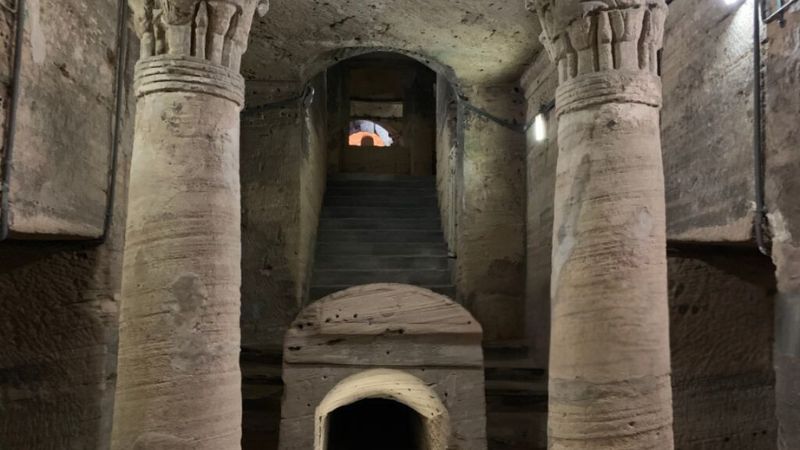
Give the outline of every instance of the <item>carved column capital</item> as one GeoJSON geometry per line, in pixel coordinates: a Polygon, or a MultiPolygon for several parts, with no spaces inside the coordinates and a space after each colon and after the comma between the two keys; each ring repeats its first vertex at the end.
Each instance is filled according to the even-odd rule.
{"type": "MultiPolygon", "coordinates": [[[[559,95],[568,90],[570,99],[581,100],[599,91],[593,89],[600,81],[603,85],[602,102],[614,101],[613,93],[617,89],[622,97],[619,101],[631,101],[660,106],[660,81],[658,75],[658,52],[663,46],[664,25],[667,13],[665,0],[526,0],[526,6],[537,13],[543,28],[541,40],[551,59],[557,64],[560,84],[559,95]],[[633,89],[625,82],[630,79],[641,80],[633,89]],[[654,89],[641,89],[641,84],[652,85],[654,89]],[[590,88],[585,93],[581,87],[590,88]],[[602,83],[605,78],[610,83],[602,83]]],[[[562,100],[559,104],[559,110],[577,106],[566,104],[562,100]]]]}
{"type": "Polygon", "coordinates": [[[209,93],[231,99],[241,106],[243,102],[243,81],[239,72],[242,55],[246,49],[253,18],[257,12],[261,17],[269,11],[269,0],[128,0],[134,15],[135,29],[141,40],[140,60],[137,66],[137,95],[142,95],[165,90],[184,90],[209,93]]]}

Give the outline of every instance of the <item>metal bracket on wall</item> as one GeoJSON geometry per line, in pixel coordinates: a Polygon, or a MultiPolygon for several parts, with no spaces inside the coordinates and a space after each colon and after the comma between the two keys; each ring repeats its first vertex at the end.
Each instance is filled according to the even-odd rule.
{"type": "Polygon", "coordinates": [[[767,5],[767,0],[760,0],[761,6],[761,13],[762,21],[767,24],[777,20],[782,28],[785,24],[784,16],[790,6],[791,6],[798,0],[772,0],[775,4],[775,10],[771,12],[767,5]]]}
{"type": "Polygon", "coordinates": [[[459,105],[461,105],[464,109],[475,113],[481,117],[516,132],[524,133],[526,129],[525,125],[516,122],[501,118],[492,114],[487,111],[477,107],[465,99],[457,95],[459,105]]]}
{"type": "Polygon", "coordinates": [[[301,101],[306,102],[315,95],[314,87],[309,84],[305,85],[300,94],[292,97],[271,103],[263,104],[243,109],[241,113],[243,115],[255,114],[259,112],[285,108],[288,106],[294,106],[301,101]]]}
{"type": "MultiPolygon", "coordinates": [[[[511,130],[524,134],[528,132],[535,122],[535,119],[525,124],[515,122],[500,118],[482,109],[475,106],[465,99],[459,96],[458,97],[458,105],[465,109],[473,112],[484,118],[511,130]]],[[[555,108],[555,101],[553,100],[540,106],[539,113],[546,114],[555,108]]]]}

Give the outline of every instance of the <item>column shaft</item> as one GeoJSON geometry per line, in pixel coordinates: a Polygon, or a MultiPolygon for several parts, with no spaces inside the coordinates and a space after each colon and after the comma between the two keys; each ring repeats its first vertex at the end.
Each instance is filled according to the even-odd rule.
{"type": "Polygon", "coordinates": [[[549,449],[673,449],[666,249],[666,225],[663,168],[660,137],[661,84],[657,72],[657,52],[661,47],[666,6],[662,0],[644,0],[583,2],[578,0],[533,0],[544,29],[543,42],[559,69],[560,84],[556,101],[559,120],[559,149],[554,207],[550,372],[549,449]]]}
{"type": "MultiPolygon", "coordinates": [[[[224,449],[239,448],[241,435],[241,379],[239,369],[240,264],[239,105],[232,100],[204,92],[182,91],[146,92],[137,103],[136,130],[132,163],[122,294],[124,299],[121,316],[119,352],[119,377],[115,408],[114,448],[195,448],[224,449]]],[[[137,69],[140,77],[150,66],[140,63],[137,69]]],[[[170,64],[173,60],[165,59],[160,62],[170,64]]]]}
{"type": "Polygon", "coordinates": [[[138,98],[130,183],[122,289],[117,386],[112,444],[113,449],[192,449],[227,450],[240,449],[242,408],[240,368],[241,202],[239,173],[240,113],[244,100],[244,81],[238,70],[258,0],[130,0],[141,42],[141,60],[137,63],[135,89],[138,98]]]}
{"type": "Polygon", "coordinates": [[[632,103],[606,103],[594,107],[562,115],[559,126],[559,152],[555,200],[552,288],[552,327],[550,359],[550,414],[549,425],[551,448],[597,448],[634,449],[671,447],[671,399],[667,291],[664,184],[660,146],[659,111],[651,106],[632,103]]]}

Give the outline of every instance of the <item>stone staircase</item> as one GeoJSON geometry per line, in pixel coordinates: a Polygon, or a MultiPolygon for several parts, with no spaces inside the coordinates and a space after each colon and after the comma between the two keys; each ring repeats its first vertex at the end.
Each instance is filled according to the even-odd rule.
{"type": "MultiPolygon", "coordinates": [[[[357,285],[380,282],[392,282],[418,285],[455,298],[451,266],[441,227],[434,177],[339,175],[329,178],[320,221],[310,299],[314,301],[327,295],[357,285]]],[[[484,343],[487,414],[487,430],[489,434],[489,448],[493,450],[533,450],[546,449],[547,398],[547,373],[528,364],[528,345],[524,342],[507,342],[484,343]]]]}
{"type": "Polygon", "coordinates": [[[421,286],[454,298],[455,292],[447,249],[442,232],[434,176],[424,177],[349,174],[329,177],[319,227],[310,296],[311,301],[353,286],[374,283],[401,283],[421,286]]]}
{"type": "Polygon", "coordinates": [[[486,389],[488,448],[492,450],[547,450],[547,438],[548,380],[546,371],[532,364],[527,356],[529,351],[527,342],[523,341],[484,342],[484,366],[486,389]]]}

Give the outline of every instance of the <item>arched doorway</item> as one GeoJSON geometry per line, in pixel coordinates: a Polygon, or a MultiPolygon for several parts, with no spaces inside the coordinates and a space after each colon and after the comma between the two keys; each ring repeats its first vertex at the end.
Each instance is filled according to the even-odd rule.
{"type": "Polygon", "coordinates": [[[326,438],[327,444],[327,450],[372,450],[379,448],[386,450],[422,450],[424,425],[422,416],[411,408],[399,402],[387,399],[373,398],[363,400],[338,408],[329,415],[326,438]]]}
{"type": "Polygon", "coordinates": [[[343,380],[328,393],[315,411],[316,425],[314,450],[446,450],[451,440],[449,412],[437,393],[424,381],[404,371],[385,369],[375,369],[357,373],[343,380]]]}
{"type": "Polygon", "coordinates": [[[330,141],[328,160],[329,175],[346,174],[370,174],[416,176],[433,176],[435,172],[436,91],[437,75],[432,69],[417,60],[397,53],[374,52],[344,60],[326,70],[328,93],[328,134],[330,141]],[[368,137],[369,144],[362,142],[368,137]]]}

